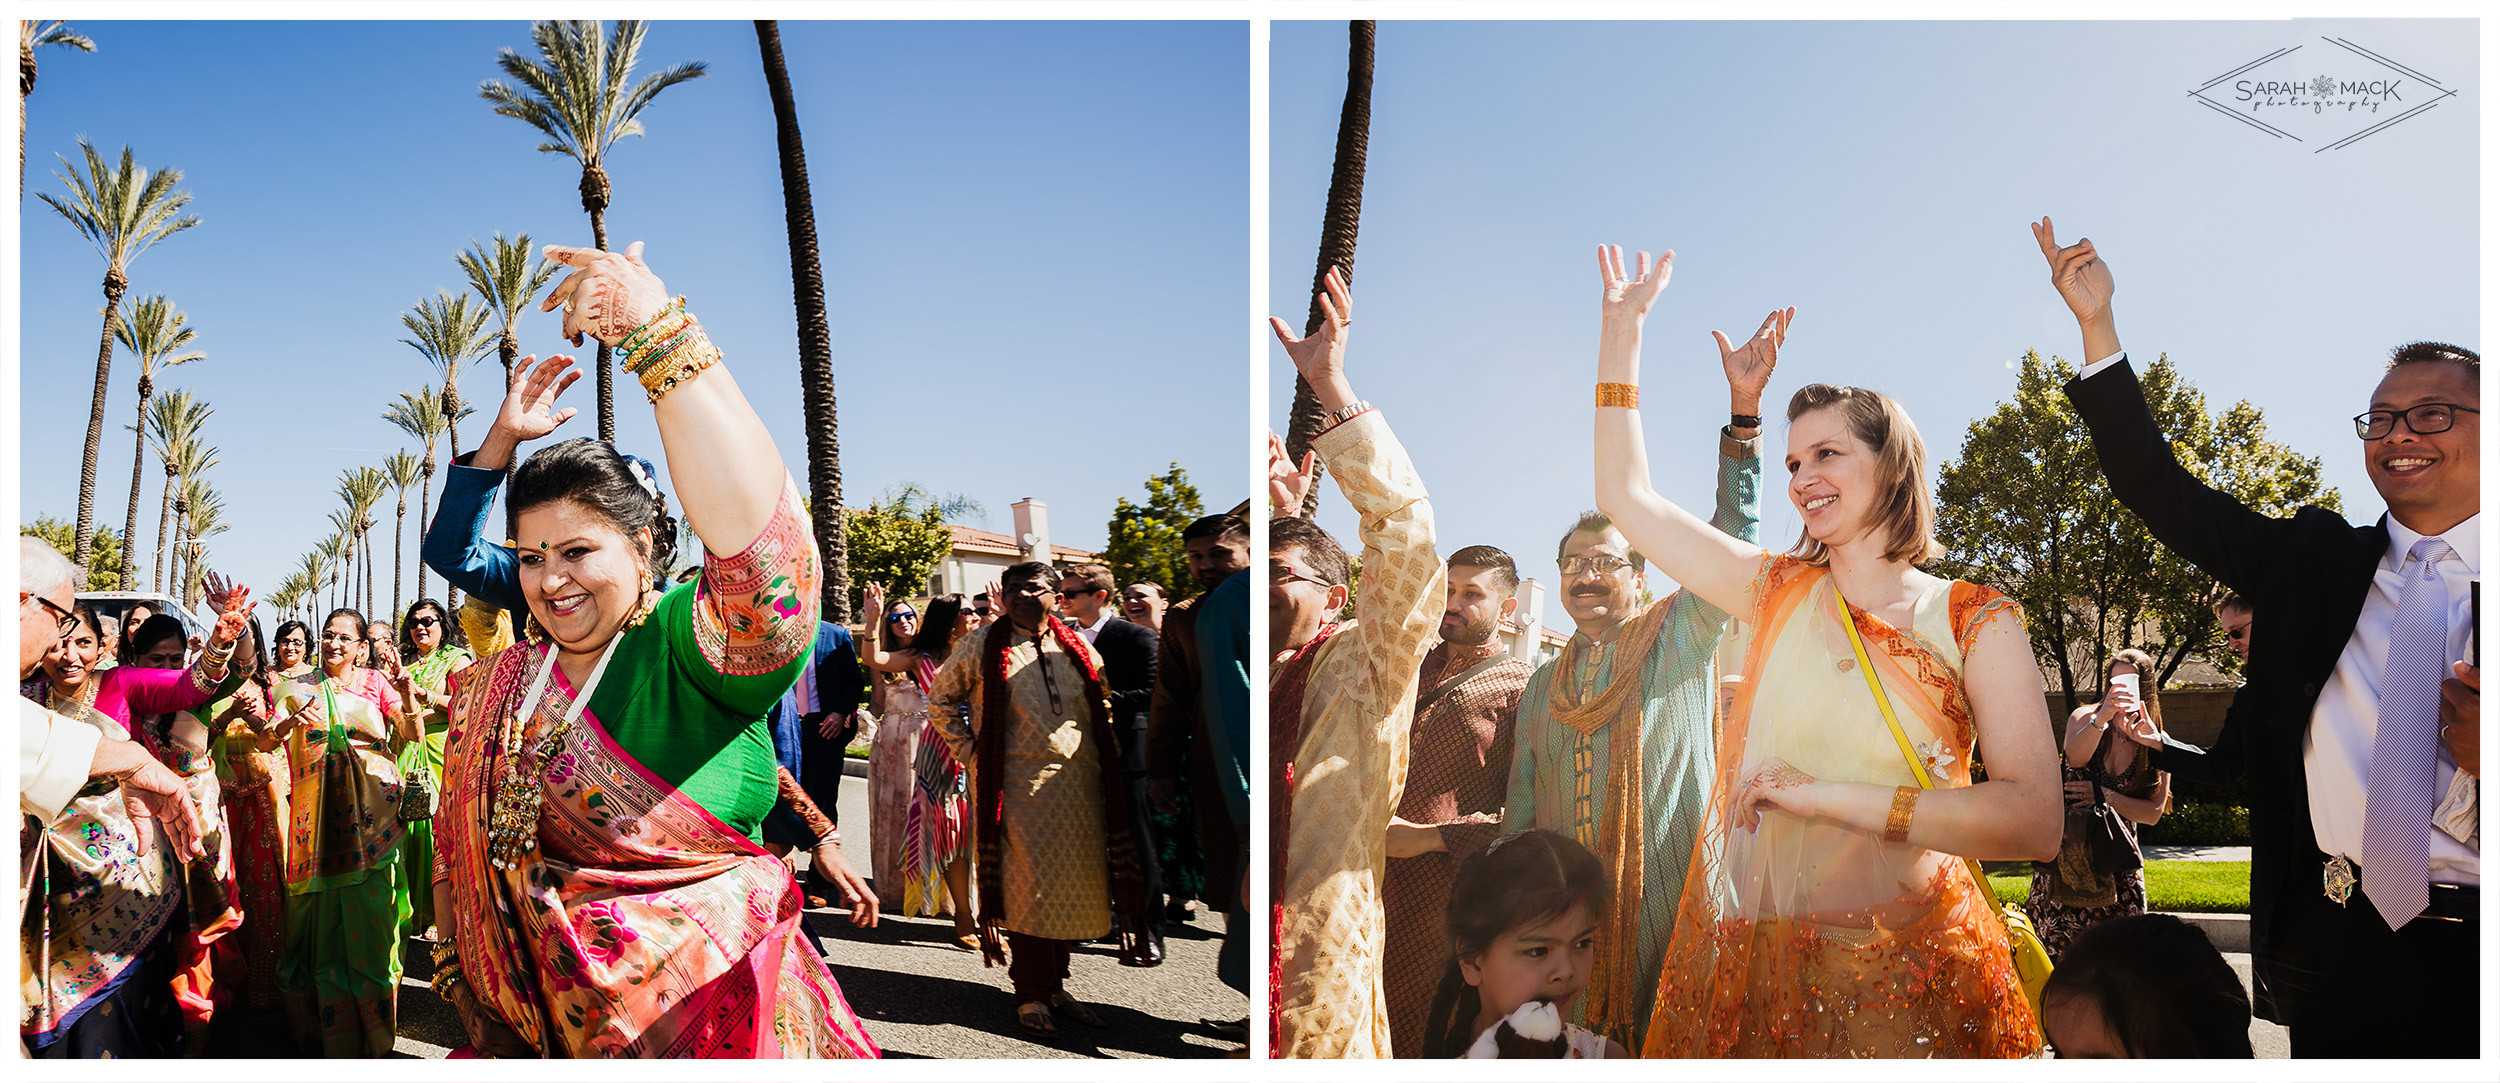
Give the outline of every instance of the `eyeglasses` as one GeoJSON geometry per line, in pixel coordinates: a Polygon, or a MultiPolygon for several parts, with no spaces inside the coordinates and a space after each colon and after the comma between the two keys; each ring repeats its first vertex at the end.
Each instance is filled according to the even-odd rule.
{"type": "Polygon", "coordinates": [[[990,615],[992,611],[990,606],[985,605],[974,607],[973,612],[982,617],[986,617],[990,615]]]}
{"type": "Polygon", "coordinates": [[[21,592],[22,602],[30,598],[57,619],[59,634],[67,635],[80,623],[74,613],[63,609],[43,596],[29,592],[21,592]]]}
{"type": "Polygon", "coordinates": [[[2376,410],[2366,412],[2353,418],[2358,436],[2366,440],[2380,439],[2392,434],[2397,419],[2401,418],[2409,430],[2418,435],[2430,435],[2451,430],[2457,412],[2479,414],[2479,409],[2457,403],[2423,403],[2402,411],[2376,410]]]}
{"type": "Polygon", "coordinates": [[[1557,562],[1562,575],[1571,576],[1593,571],[1600,575],[1610,575],[1619,570],[1632,567],[1632,562],[1610,556],[1563,557],[1557,562]]]}
{"type": "Polygon", "coordinates": [[[1309,583],[1325,590],[1335,585],[1318,578],[1304,574],[1287,566],[1271,566],[1271,585],[1280,586],[1297,581],[1309,583]]]}

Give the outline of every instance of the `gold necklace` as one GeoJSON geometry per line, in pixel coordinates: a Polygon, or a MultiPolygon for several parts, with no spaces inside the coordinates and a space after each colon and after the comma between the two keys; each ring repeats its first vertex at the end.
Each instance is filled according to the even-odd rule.
{"type": "MultiPolygon", "coordinates": [[[[538,717],[558,663],[558,649],[551,645],[541,657],[541,666],[505,735],[501,771],[488,823],[488,855],[491,866],[506,870],[518,867],[536,847],[544,797],[543,775],[598,686],[626,631],[621,628],[605,647],[591,673],[561,713],[558,722],[542,736],[535,735],[538,717]]],[[[648,595],[625,627],[638,627],[655,607],[648,595]]]]}
{"type": "Polygon", "coordinates": [[[100,692],[101,682],[96,674],[91,670],[75,697],[65,697],[56,691],[50,693],[51,708],[55,713],[75,717],[83,714],[92,707],[100,692]]]}

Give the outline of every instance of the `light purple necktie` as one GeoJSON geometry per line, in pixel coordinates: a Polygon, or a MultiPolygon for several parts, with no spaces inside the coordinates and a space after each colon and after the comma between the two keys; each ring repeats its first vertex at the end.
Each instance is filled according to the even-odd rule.
{"type": "Polygon", "coordinates": [[[2437,762],[2437,715],[2447,652],[2447,589],[2436,567],[2451,551],[2446,542],[2433,538],[2415,542],[2395,617],[2381,687],[2376,736],[2368,779],[2362,849],[2363,891],[2391,928],[2400,928],[2427,908],[2429,840],[2437,762]]]}

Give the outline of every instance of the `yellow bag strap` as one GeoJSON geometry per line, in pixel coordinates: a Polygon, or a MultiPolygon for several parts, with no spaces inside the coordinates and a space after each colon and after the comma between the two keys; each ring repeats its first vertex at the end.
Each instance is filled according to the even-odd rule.
{"type": "MultiPolygon", "coordinates": [[[[1934,782],[1899,722],[1884,688],[1874,672],[1850,607],[1834,581],[1833,591],[1858,667],[1863,674],[1892,735],[1910,767],[1922,790],[1934,788],[1934,782]]],[[[1964,857],[1965,862],[1974,881],[1985,892],[1989,883],[1980,864],[1974,859],[1964,857]]]]}

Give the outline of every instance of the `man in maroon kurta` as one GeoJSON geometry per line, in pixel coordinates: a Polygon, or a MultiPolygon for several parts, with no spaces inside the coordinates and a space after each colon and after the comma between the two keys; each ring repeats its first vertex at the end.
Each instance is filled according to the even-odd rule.
{"type": "Polygon", "coordinates": [[[1382,972],[1394,1056],[1420,1056],[1429,1007],[1451,955],[1443,914],[1457,866],[1500,834],[1500,812],[1507,790],[1518,704],[1533,667],[1510,658],[1496,632],[1515,614],[1518,578],[1512,558],[1496,547],[1477,545],[1458,550],[1447,563],[1448,594],[1439,642],[1420,665],[1411,737],[1408,777],[1387,841],[1389,860],[1382,890],[1387,929],[1382,972]]]}

